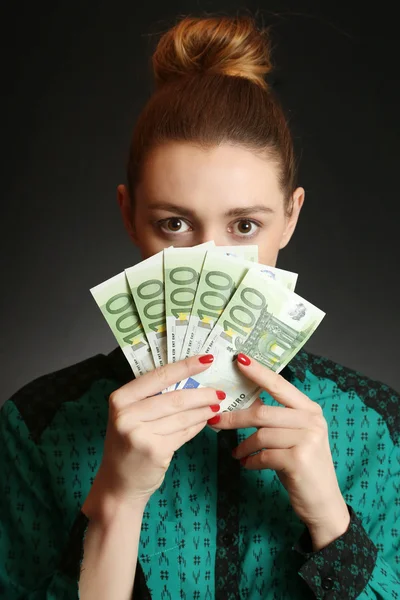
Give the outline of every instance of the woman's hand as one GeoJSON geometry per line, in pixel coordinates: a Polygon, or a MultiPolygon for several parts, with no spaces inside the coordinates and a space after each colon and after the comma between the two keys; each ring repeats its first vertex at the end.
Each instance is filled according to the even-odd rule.
{"type": "Polygon", "coordinates": [[[339,487],[328,440],[328,427],[321,407],[278,374],[240,353],[237,360],[238,366],[243,374],[268,392],[282,407],[267,406],[259,399],[248,409],[222,413],[220,421],[215,426],[222,429],[257,427],[257,431],[237,446],[232,454],[248,469],[274,469],[288,493],[293,509],[308,528],[312,537],[315,550],[320,549],[344,533],[350,522],[349,512],[339,487]]]}
{"type": "Polygon", "coordinates": [[[179,381],[202,372],[209,367],[213,359],[212,354],[204,357],[195,356],[157,369],[129,382],[112,393],[109,399],[109,412],[103,457],[96,477],[83,509],[86,514],[101,513],[98,518],[107,518],[102,512],[112,513],[112,507],[121,504],[125,506],[143,506],[154,492],[160,487],[175,451],[192,438],[204,428],[209,418],[219,410],[219,403],[225,397],[224,393],[210,388],[188,389],[159,394],[162,390],[179,381]],[[104,505],[111,506],[108,510],[104,505]]]}

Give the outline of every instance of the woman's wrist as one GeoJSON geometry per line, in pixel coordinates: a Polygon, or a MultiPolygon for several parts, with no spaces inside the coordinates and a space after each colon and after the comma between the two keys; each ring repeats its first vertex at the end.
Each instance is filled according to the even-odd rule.
{"type": "Polygon", "coordinates": [[[350,523],[350,515],[346,503],[338,509],[337,509],[332,517],[328,518],[325,523],[322,523],[317,526],[308,526],[313,548],[313,552],[316,552],[327,546],[342,535],[348,530],[350,523]]]}
{"type": "Polygon", "coordinates": [[[150,496],[146,497],[130,498],[121,498],[112,490],[111,490],[100,477],[96,478],[88,495],[81,509],[84,514],[91,520],[107,525],[113,521],[118,515],[123,514],[128,518],[132,516],[140,516],[141,519],[150,496]]]}

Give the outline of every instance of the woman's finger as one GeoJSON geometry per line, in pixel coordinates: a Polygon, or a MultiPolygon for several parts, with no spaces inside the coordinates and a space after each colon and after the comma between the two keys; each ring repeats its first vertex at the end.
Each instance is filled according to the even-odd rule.
{"type": "Polygon", "coordinates": [[[241,464],[249,470],[255,470],[270,469],[278,472],[287,470],[291,463],[291,450],[287,449],[266,449],[268,450],[263,450],[256,454],[244,459],[244,463],[241,464]]]}
{"type": "Polygon", "coordinates": [[[307,410],[310,412],[321,413],[321,408],[319,404],[311,400],[304,394],[282,376],[261,364],[257,361],[240,353],[237,357],[237,363],[239,368],[244,375],[256,383],[263,389],[267,391],[274,399],[285,406],[290,408],[307,410]]]}
{"type": "Polygon", "coordinates": [[[278,406],[270,406],[265,404],[258,398],[249,408],[235,411],[225,411],[220,414],[221,418],[217,425],[218,429],[233,429],[251,427],[255,427],[290,428],[297,429],[301,428],[306,429],[313,426],[315,417],[309,411],[288,409],[278,406]]]}
{"type": "Polygon", "coordinates": [[[192,439],[205,427],[206,423],[200,422],[200,423],[187,429],[174,434],[165,436],[163,439],[167,445],[172,442],[172,451],[176,451],[186,443],[192,439]]]}
{"type": "Polygon", "coordinates": [[[136,402],[129,404],[119,412],[121,415],[127,412],[131,413],[136,422],[144,422],[153,421],[162,418],[184,411],[212,405],[217,405],[227,396],[222,391],[204,387],[205,388],[195,389],[190,388],[168,392],[162,395],[158,395],[144,399],[140,402],[136,402]]]}
{"type": "MultiPolygon", "coordinates": [[[[206,421],[202,421],[197,424],[169,435],[165,435],[159,438],[161,441],[164,455],[171,455],[186,443],[192,439],[202,430],[203,430],[207,423],[206,421]]],[[[155,439],[157,440],[157,436],[155,439]]]]}
{"type": "Polygon", "coordinates": [[[195,356],[170,364],[159,367],[137,379],[132,380],[111,394],[110,398],[115,408],[119,410],[123,408],[130,403],[139,401],[147,397],[153,396],[172,385],[189,377],[197,374],[209,368],[213,360],[213,356],[209,354],[201,356],[195,356]]]}
{"type": "Polygon", "coordinates": [[[239,444],[232,454],[233,454],[234,458],[240,459],[248,456],[253,453],[265,448],[268,449],[288,449],[298,444],[303,440],[307,433],[304,429],[295,429],[279,428],[275,429],[265,428],[261,428],[245,440],[239,444]]]}
{"type": "Polygon", "coordinates": [[[214,416],[215,412],[209,406],[207,407],[199,408],[181,412],[152,422],[147,425],[151,434],[163,436],[177,433],[177,432],[182,431],[202,423],[206,424],[207,420],[214,416]]]}

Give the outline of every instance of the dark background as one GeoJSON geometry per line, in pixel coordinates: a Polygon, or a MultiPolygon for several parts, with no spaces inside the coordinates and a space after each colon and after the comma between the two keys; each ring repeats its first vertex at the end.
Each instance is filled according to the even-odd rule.
{"type": "Polygon", "coordinates": [[[116,185],[125,181],[125,165],[131,132],[137,117],[152,88],[150,57],[157,39],[156,34],[168,28],[179,15],[217,11],[258,10],[265,23],[273,24],[275,87],[289,115],[301,163],[299,183],[306,188],[306,200],[295,236],[279,258],[278,266],[299,272],[298,292],[328,313],[306,348],[400,389],[398,268],[399,262],[399,110],[400,102],[398,34],[390,3],[380,2],[372,12],[365,12],[365,3],[328,1],[220,3],[170,0],[164,4],[125,2],[69,2],[39,3],[2,3],[2,68],[3,94],[1,240],[1,335],[2,403],[10,394],[35,377],[116,347],[116,342],[88,290],[141,258],[124,231],[116,201],[116,185]]]}

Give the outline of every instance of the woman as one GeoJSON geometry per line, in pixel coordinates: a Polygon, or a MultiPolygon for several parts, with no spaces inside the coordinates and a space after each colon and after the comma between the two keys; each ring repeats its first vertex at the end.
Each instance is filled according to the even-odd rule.
{"type": "MultiPolygon", "coordinates": [[[[3,405],[0,422],[1,461],[0,595],[10,600],[18,598],[149,599],[214,599],[397,598],[400,590],[398,521],[400,508],[398,395],[385,385],[302,350],[279,376],[244,355],[238,355],[238,368],[270,394],[246,410],[215,415],[225,391],[206,388],[158,394],[164,387],[209,368],[212,355],[197,356],[161,368],[135,381],[120,348],[107,356],[99,355],[28,384],[3,405]],[[218,423],[219,435],[205,425],[218,423]]],[[[127,172],[127,185],[118,185],[118,199],[127,231],[145,258],[168,246],[192,246],[213,238],[218,245],[258,243],[260,262],[275,266],[278,253],[291,239],[304,201],[304,189],[297,187],[292,141],[282,109],[263,78],[271,69],[267,39],[250,18],[211,17],[202,19],[185,18],[162,37],[152,58],[157,88],[138,119],[132,139],[127,172]]]]}

